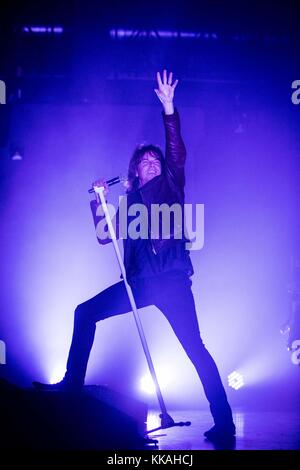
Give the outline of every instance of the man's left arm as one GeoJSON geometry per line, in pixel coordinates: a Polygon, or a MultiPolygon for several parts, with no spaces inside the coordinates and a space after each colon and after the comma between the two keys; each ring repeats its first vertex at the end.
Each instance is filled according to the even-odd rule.
{"type": "Polygon", "coordinates": [[[184,169],[186,158],[186,150],[181,134],[180,124],[180,120],[178,112],[175,107],[173,114],[168,115],[163,112],[163,117],[165,129],[166,148],[165,152],[167,169],[170,173],[176,184],[178,184],[183,188],[185,184],[185,174],[184,169]]]}
{"type": "Polygon", "coordinates": [[[178,112],[173,103],[174,96],[174,92],[178,82],[178,79],[172,84],[173,79],[172,72],[167,77],[167,71],[164,69],[162,80],[159,72],[157,72],[157,79],[158,87],[155,91],[163,106],[163,117],[165,129],[166,149],[166,160],[167,170],[175,183],[183,188],[185,183],[184,167],[186,158],[186,149],[181,135],[180,120],[178,112]]]}

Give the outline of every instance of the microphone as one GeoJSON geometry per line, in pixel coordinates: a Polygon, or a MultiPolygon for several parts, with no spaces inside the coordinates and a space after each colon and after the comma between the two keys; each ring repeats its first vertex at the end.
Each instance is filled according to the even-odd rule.
{"type": "MultiPolygon", "coordinates": [[[[105,181],[108,186],[111,186],[118,183],[125,182],[127,181],[127,178],[124,176],[117,176],[115,177],[105,181]]],[[[88,191],[88,193],[95,193],[94,188],[90,188],[88,191]]]]}

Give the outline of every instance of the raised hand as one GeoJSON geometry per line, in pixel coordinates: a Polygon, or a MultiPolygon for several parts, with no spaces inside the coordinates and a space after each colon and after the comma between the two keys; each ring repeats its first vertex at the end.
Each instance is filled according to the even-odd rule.
{"type": "Polygon", "coordinates": [[[163,79],[158,71],[156,75],[158,87],[154,90],[164,107],[167,114],[172,114],[174,110],[173,108],[173,104],[174,92],[178,82],[176,79],[172,85],[173,77],[172,71],[167,77],[167,70],[163,70],[163,79]]]}

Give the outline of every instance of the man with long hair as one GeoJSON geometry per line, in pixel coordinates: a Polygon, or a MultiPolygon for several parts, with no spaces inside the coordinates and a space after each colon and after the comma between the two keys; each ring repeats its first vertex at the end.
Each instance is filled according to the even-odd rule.
{"type": "MultiPolygon", "coordinates": [[[[178,227],[174,223],[170,230],[169,238],[151,237],[153,227],[150,223],[150,238],[124,238],[124,262],[127,280],[131,286],[138,308],[154,305],[162,311],[196,370],[202,383],[215,425],[203,434],[211,441],[234,436],[235,430],[232,415],[216,364],[204,345],[200,335],[194,300],[191,288],[192,282],[190,278],[194,272],[184,236],[179,239],[176,235],[178,227]]],[[[184,198],[186,149],[181,135],[179,115],[173,103],[175,89],[179,80],[173,81],[172,74],[164,70],[162,76],[157,72],[157,87],[155,91],[164,108],[162,113],[165,130],[166,142],[165,158],[159,147],[152,145],[143,145],[136,148],[129,163],[127,194],[128,207],[138,203],[143,204],[149,212],[153,204],[178,204],[183,208],[184,198]]],[[[94,338],[96,322],[131,311],[131,307],[123,281],[119,281],[78,306],[75,311],[74,328],[65,376],[61,382],[52,385],[35,382],[36,387],[42,389],[79,390],[83,387],[89,357],[94,338]]],[[[108,194],[108,184],[101,178],[92,185],[97,186],[103,185],[105,189],[104,194],[108,194]]],[[[95,221],[97,225],[97,205],[96,201],[92,205],[95,221]]],[[[112,240],[107,238],[99,241],[104,244],[112,240]]],[[[119,228],[117,216],[117,233],[119,228]]]]}

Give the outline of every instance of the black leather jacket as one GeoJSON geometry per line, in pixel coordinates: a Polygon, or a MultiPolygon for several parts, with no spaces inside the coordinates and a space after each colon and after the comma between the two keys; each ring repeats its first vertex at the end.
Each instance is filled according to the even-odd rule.
{"type": "MultiPolygon", "coordinates": [[[[155,177],[137,190],[139,191],[143,202],[146,206],[149,214],[151,213],[151,204],[167,204],[170,206],[175,203],[179,203],[182,208],[182,214],[184,214],[183,210],[184,198],[185,174],[186,149],[181,135],[179,114],[176,107],[174,113],[169,115],[162,113],[165,130],[166,147],[165,152],[165,162],[164,171],[159,175],[155,177]]],[[[151,237],[152,230],[150,225],[150,241],[152,245],[152,250],[155,255],[173,245],[177,243],[185,243],[189,239],[183,238],[182,240],[174,239],[176,233],[184,225],[176,227],[171,223],[170,232],[170,239],[165,239],[161,238],[157,239],[151,237]]],[[[131,260],[130,245],[127,238],[123,239],[124,247],[124,263],[127,274],[130,270],[131,260]]],[[[94,199],[91,204],[95,227],[103,217],[96,216],[97,203],[94,199]]],[[[127,206],[130,207],[134,199],[134,192],[127,193],[127,206]]],[[[119,210],[116,215],[116,233],[118,239],[119,237],[119,210]]],[[[98,239],[100,244],[105,244],[111,242],[110,237],[103,240],[98,239]]],[[[190,267],[190,275],[194,272],[188,256],[190,267]]],[[[133,217],[128,216],[128,226],[133,217]]]]}

